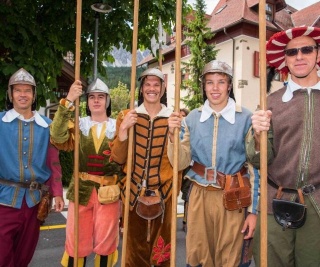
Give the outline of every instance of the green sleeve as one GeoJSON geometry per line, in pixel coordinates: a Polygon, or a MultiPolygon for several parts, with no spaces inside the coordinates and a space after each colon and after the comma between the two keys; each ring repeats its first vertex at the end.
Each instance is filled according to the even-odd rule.
{"type": "Polygon", "coordinates": [[[55,143],[61,144],[67,142],[69,142],[68,141],[70,137],[70,130],[74,128],[74,123],[72,122],[72,118],[73,112],[71,111],[67,108],[61,105],[59,105],[58,109],[55,114],[54,117],[52,124],[50,125],[50,129],[51,141],[55,143]]]}

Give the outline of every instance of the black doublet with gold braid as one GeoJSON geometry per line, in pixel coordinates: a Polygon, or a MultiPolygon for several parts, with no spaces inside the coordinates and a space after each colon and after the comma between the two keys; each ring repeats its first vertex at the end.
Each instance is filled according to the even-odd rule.
{"type": "Polygon", "coordinates": [[[134,131],[134,139],[133,146],[134,144],[133,169],[131,177],[131,196],[130,203],[133,207],[140,193],[143,182],[145,179],[146,187],[147,189],[154,190],[158,189],[163,199],[166,199],[172,187],[172,183],[169,187],[164,187],[164,183],[162,182],[160,177],[161,173],[161,166],[164,154],[166,156],[166,151],[168,128],[167,117],[157,117],[152,120],[151,121],[149,116],[145,114],[138,114],[138,119],[134,131]]]}

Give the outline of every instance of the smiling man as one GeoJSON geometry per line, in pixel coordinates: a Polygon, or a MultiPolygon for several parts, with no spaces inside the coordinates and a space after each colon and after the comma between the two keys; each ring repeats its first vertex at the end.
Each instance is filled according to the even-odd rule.
{"type": "MultiPolygon", "coordinates": [[[[245,239],[253,238],[256,220],[256,210],[257,196],[253,200],[249,210],[250,214],[245,218],[245,212],[238,212],[250,205],[233,210],[228,209],[224,204],[224,195],[225,185],[231,184],[230,177],[240,177],[249,184],[249,175],[246,165],[245,138],[251,127],[251,114],[249,110],[236,105],[233,96],[232,81],[233,75],[232,68],[225,62],[214,60],[205,65],[201,77],[203,94],[205,101],[202,107],[192,110],[184,120],[175,111],[168,120],[170,141],[168,149],[169,160],[173,161],[173,134],[175,128],[181,128],[181,138],[179,150],[179,168],[187,168],[192,161],[190,170],[184,176],[192,182],[189,197],[186,243],[186,261],[188,267],[200,267],[215,266],[234,267],[240,265],[242,246],[245,239]]],[[[252,185],[252,190],[258,191],[258,181],[252,185]]],[[[249,200],[258,194],[248,195],[249,200]]]]}
{"type": "MultiPolygon", "coordinates": [[[[126,266],[131,267],[170,266],[170,242],[172,199],[172,184],[173,170],[168,159],[166,150],[167,144],[168,122],[168,118],[172,111],[164,105],[159,102],[165,91],[164,74],[158,69],[152,68],[144,71],[140,77],[140,89],[139,93],[143,103],[135,109],[122,111],[119,115],[117,121],[117,133],[112,148],[112,158],[118,163],[124,165],[124,170],[126,173],[126,164],[127,160],[133,160],[133,169],[130,175],[131,179],[130,209],[129,218],[128,235],[126,259],[126,266]],[[152,197],[156,198],[160,201],[162,212],[153,218],[145,216],[137,211],[139,199],[143,199],[145,197],[152,197]],[[128,149],[128,131],[132,126],[134,132],[133,151],[133,159],[127,159],[128,149]]],[[[125,203],[126,179],[121,181],[123,203],[125,203]]]]}
{"type": "Polygon", "coordinates": [[[50,119],[39,114],[36,110],[36,83],[33,76],[22,67],[12,75],[8,85],[6,107],[8,111],[0,112],[0,194],[0,266],[12,267],[16,266],[27,267],[32,258],[38,242],[40,230],[40,221],[37,215],[41,197],[49,190],[55,201],[55,211],[62,211],[64,204],[62,195],[61,170],[57,150],[50,146],[49,139],[50,135],[49,131],[50,119]]]}
{"type": "MultiPolygon", "coordinates": [[[[268,131],[270,154],[268,165],[268,260],[269,266],[301,267],[308,266],[319,266],[320,262],[320,189],[320,166],[319,162],[320,152],[320,141],[319,137],[320,121],[320,79],[317,74],[320,61],[319,45],[320,41],[320,28],[312,27],[296,27],[273,35],[267,43],[267,60],[269,65],[276,68],[280,72],[290,74],[287,85],[267,97],[267,111],[259,110],[252,117],[252,123],[255,134],[255,138],[251,143],[249,154],[253,163],[259,163],[260,153],[260,131],[268,131]],[[276,196],[286,201],[296,201],[307,207],[307,212],[300,214],[296,204],[286,203],[291,206],[291,213],[286,209],[286,218],[282,218],[281,225],[276,222],[274,215],[279,218],[279,207],[274,199],[276,196]],[[301,219],[300,225],[292,225],[294,217],[301,219]]],[[[260,262],[259,239],[257,239],[254,248],[255,263],[260,262]]]]}

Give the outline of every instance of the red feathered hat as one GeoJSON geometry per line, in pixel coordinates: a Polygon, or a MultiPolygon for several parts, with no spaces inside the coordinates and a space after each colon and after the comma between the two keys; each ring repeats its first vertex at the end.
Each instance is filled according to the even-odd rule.
{"type": "MultiPolygon", "coordinates": [[[[267,43],[266,48],[266,55],[268,63],[271,67],[275,67],[279,71],[283,73],[288,73],[289,71],[285,64],[285,55],[284,51],[289,41],[297,37],[304,36],[308,36],[314,39],[319,47],[320,43],[320,28],[314,27],[308,27],[304,26],[302,27],[298,27],[286,30],[286,31],[279,32],[275,34],[271,37],[267,43]]],[[[319,67],[320,63],[318,62],[319,67]]]]}

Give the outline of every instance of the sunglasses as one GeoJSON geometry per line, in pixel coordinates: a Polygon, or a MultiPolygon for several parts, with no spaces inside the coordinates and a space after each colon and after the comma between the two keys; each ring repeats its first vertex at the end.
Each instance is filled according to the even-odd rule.
{"type": "Polygon", "coordinates": [[[296,56],[300,50],[302,54],[310,54],[312,53],[314,49],[318,49],[318,46],[305,46],[303,47],[297,48],[285,49],[284,51],[285,55],[290,57],[292,56],[296,56]]]}

